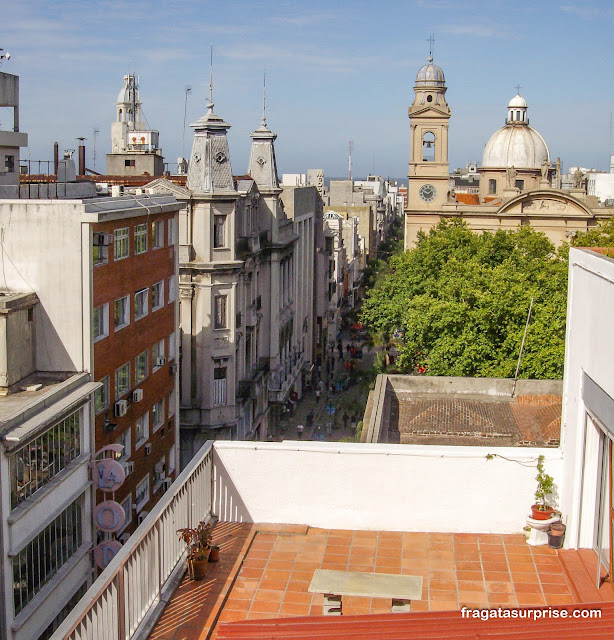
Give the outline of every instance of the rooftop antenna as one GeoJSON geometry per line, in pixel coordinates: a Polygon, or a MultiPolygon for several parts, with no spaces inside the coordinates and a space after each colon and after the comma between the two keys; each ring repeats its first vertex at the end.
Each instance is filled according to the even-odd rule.
{"type": "Polygon", "coordinates": [[[434,34],[430,34],[428,39],[427,37],[427,41],[429,44],[429,62],[432,62],[433,58],[433,52],[435,40],[434,34]]]}
{"type": "Polygon", "coordinates": [[[263,79],[263,108],[262,123],[261,123],[263,127],[266,127],[266,72],[264,72],[263,79]]]}
{"type": "MultiPolygon", "coordinates": [[[[10,59],[11,55],[7,50],[5,53],[0,53],[0,66],[1,66],[3,61],[6,60],[8,61],[10,59]]],[[[4,51],[1,47],[0,49],[0,52],[4,51]]]]}
{"type": "Polygon", "coordinates": [[[349,151],[348,168],[348,178],[351,182],[352,178],[352,157],[353,139],[348,142],[349,151]]]}
{"type": "Polygon", "coordinates": [[[191,86],[186,85],[184,91],[185,91],[184,114],[183,126],[182,147],[182,157],[185,158],[185,135],[187,116],[187,106],[188,96],[191,91],[191,86]]]}
{"type": "Polygon", "coordinates": [[[209,95],[209,100],[208,108],[211,112],[213,108],[213,99],[212,95],[213,89],[213,45],[211,42],[210,47],[210,72],[209,95]]]}
{"type": "Polygon", "coordinates": [[[95,172],[96,170],[96,142],[97,136],[100,132],[98,128],[93,128],[93,168],[95,172]]]}
{"type": "Polygon", "coordinates": [[[609,139],[609,146],[610,164],[613,151],[612,150],[612,142],[613,126],[612,111],[610,114],[610,118],[609,139]]]}
{"type": "Polygon", "coordinates": [[[511,396],[513,397],[515,393],[518,376],[525,343],[526,336],[529,324],[534,300],[534,296],[532,296],[531,300],[524,332],[520,350],[519,357],[514,378],[514,381],[511,396]]]}

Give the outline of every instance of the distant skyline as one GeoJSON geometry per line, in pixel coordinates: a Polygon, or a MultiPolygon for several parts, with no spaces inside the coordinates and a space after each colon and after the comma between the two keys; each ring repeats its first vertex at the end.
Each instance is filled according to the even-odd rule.
{"type": "MultiPolygon", "coordinates": [[[[267,119],[270,130],[277,132],[276,150],[279,173],[304,173],[309,168],[323,168],[327,177],[347,175],[348,141],[353,140],[353,176],[362,178],[373,169],[382,176],[406,177],[409,154],[409,121],[406,112],[413,99],[415,74],[428,58],[428,34],[435,34],[434,61],[445,71],[448,102],[452,110],[449,147],[451,169],[481,160],[483,148],[493,132],[502,126],[517,84],[528,103],[530,123],[546,138],[553,163],[560,156],[565,170],[574,164],[608,171],[611,150],[611,114],[614,110],[614,86],[610,77],[614,4],[611,0],[564,1],[436,0],[349,2],[314,0],[310,3],[247,1],[168,0],[164,3],[120,0],[43,2],[27,0],[3,4],[0,46],[12,56],[0,69],[20,76],[21,130],[29,134],[29,149],[22,151],[24,159],[50,160],[56,139],[61,149],[77,147],[76,137],[86,136],[87,166],[92,169],[93,129],[98,128],[96,169],[104,174],[116,99],[125,73],[138,73],[144,113],[151,128],[158,129],[165,162],[175,163],[181,155],[185,86],[193,87],[188,102],[188,124],[206,112],[209,80],[209,46],[214,44],[214,111],[232,125],[229,136],[233,174],[246,172],[251,140],[248,134],[260,125],[263,73],[267,76],[267,119]]],[[[190,154],[193,129],[187,128],[185,154],[190,154]]]]}

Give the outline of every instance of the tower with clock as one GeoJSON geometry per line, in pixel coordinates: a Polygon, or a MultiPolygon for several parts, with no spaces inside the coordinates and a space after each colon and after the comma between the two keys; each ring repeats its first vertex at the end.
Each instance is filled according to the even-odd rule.
{"type": "Polygon", "coordinates": [[[445,99],[446,88],[444,74],[440,67],[434,64],[432,55],[429,55],[428,62],[418,71],[414,88],[415,97],[408,113],[411,125],[411,142],[408,178],[408,198],[406,214],[422,213],[430,219],[425,221],[425,228],[431,227],[430,213],[436,216],[447,201],[449,188],[448,130],[451,111],[445,99]]]}

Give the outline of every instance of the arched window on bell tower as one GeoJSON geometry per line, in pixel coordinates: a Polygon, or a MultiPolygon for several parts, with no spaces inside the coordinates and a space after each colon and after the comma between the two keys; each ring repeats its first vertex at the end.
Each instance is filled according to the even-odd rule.
{"type": "Polygon", "coordinates": [[[425,162],[435,162],[435,134],[429,131],[423,135],[422,143],[423,149],[423,156],[422,160],[425,162]]]}

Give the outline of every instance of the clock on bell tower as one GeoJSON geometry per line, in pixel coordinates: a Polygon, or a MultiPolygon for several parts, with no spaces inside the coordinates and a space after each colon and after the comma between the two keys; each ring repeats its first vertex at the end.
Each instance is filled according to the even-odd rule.
{"type": "Polygon", "coordinates": [[[408,112],[411,124],[411,142],[408,178],[408,195],[407,210],[412,213],[429,212],[436,213],[447,200],[449,187],[448,130],[451,111],[445,99],[446,88],[444,74],[440,67],[434,64],[430,55],[427,63],[418,71],[414,88],[415,98],[408,112]]]}

